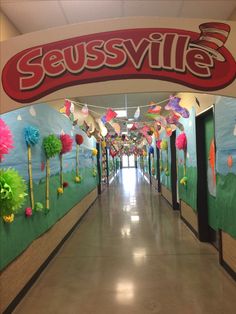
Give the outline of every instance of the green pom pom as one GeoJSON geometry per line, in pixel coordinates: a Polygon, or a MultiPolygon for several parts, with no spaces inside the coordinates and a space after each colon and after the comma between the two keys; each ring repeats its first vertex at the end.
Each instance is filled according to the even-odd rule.
{"type": "Polygon", "coordinates": [[[1,216],[10,215],[18,210],[23,204],[25,199],[26,193],[25,194],[26,189],[26,185],[24,180],[23,179],[16,170],[10,168],[8,169],[0,169],[0,212],[1,216]]]}
{"type": "Polygon", "coordinates": [[[52,134],[45,138],[44,137],[43,144],[43,145],[45,152],[47,158],[51,158],[55,156],[61,152],[62,146],[60,139],[56,137],[56,136],[52,134]]]}
{"type": "Polygon", "coordinates": [[[35,211],[40,212],[42,212],[44,207],[43,208],[43,204],[39,202],[36,202],[35,205],[35,209],[34,207],[35,211]]]}
{"type": "Polygon", "coordinates": [[[160,148],[161,146],[161,150],[168,150],[168,143],[166,139],[164,139],[161,141],[160,148]]]}

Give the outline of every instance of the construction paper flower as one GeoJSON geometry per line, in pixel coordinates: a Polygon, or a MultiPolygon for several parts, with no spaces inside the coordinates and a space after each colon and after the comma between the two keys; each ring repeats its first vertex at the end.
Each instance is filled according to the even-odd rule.
{"type": "Polygon", "coordinates": [[[168,143],[166,139],[164,139],[161,141],[161,145],[160,146],[162,150],[168,150],[168,143]]]}
{"type": "Polygon", "coordinates": [[[31,207],[27,207],[25,210],[25,214],[27,218],[28,217],[32,216],[32,208],[31,207]]]}
{"type": "Polygon", "coordinates": [[[36,202],[35,205],[34,209],[36,209],[34,210],[40,212],[43,211],[43,207],[44,208],[42,203],[38,202],[36,202]]]}
{"type": "Polygon", "coordinates": [[[63,182],[63,188],[67,188],[69,185],[69,183],[67,182],[63,182]]]}
{"type": "Polygon", "coordinates": [[[75,178],[75,182],[78,183],[82,182],[81,181],[81,177],[80,176],[76,176],[75,178]]]}
{"type": "Polygon", "coordinates": [[[5,155],[9,153],[9,152],[13,147],[13,137],[11,132],[9,128],[1,118],[0,120],[0,163],[3,159],[3,155],[5,155]]]}
{"type": "Polygon", "coordinates": [[[58,195],[59,194],[63,194],[63,188],[61,187],[60,186],[57,190],[58,195]]]}
{"type": "Polygon", "coordinates": [[[75,140],[77,145],[81,145],[83,142],[83,136],[79,134],[76,134],[75,136],[75,140]]]}
{"type": "Polygon", "coordinates": [[[187,184],[188,178],[185,176],[180,180],[180,184],[184,185],[185,187],[187,184]]]}
{"type": "Polygon", "coordinates": [[[186,150],[187,146],[187,138],[185,133],[181,133],[176,139],[176,148],[179,150],[186,150]]]}
{"type": "Polygon", "coordinates": [[[40,132],[38,128],[31,126],[29,126],[24,129],[24,134],[25,140],[27,145],[33,146],[37,144],[40,138],[40,132]]]}
{"type": "Polygon", "coordinates": [[[92,156],[97,156],[98,152],[96,148],[93,148],[92,151],[92,156]]]}
{"type": "Polygon", "coordinates": [[[45,152],[47,158],[51,158],[55,156],[61,152],[62,148],[62,144],[60,140],[55,135],[51,134],[43,140],[43,145],[45,152]]]}
{"type": "Polygon", "coordinates": [[[1,218],[3,218],[4,222],[8,223],[12,223],[14,220],[14,214],[13,213],[9,215],[5,215],[1,218]]]}
{"type": "Polygon", "coordinates": [[[23,179],[16,170],[10,168],[8,169],[0,169],[0,215],[5,216],[7,216],[17,211],[23,204],[25,199],[26,193],[25,194],[26,189],[26,185],[24,180],[23,179]]]}
{"type": "Polygon", "coordinates": [[[63,135],[60,135],[61,144],[62,144],[61,154],[64,154],[70,152],[72,149],[73,140],[70,135],[66,134],[61,134],[63,135]]]}
{"type": "Polygon", "coordinates": [[[95,177],[97,176],[97,171],[95,167],[93,170],[93,174],[92,172],[94,178],[95,177]]]}

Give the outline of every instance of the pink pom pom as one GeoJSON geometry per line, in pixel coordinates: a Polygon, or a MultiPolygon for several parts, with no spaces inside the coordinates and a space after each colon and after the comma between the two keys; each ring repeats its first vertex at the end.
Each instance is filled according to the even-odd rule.
{"type": "Polygon", "coordinates": [[[181,133],[176,139],[176,148],[179,150],[185,150],[187,147],[187,138],[185,133],[181,133]]]}
{"type": "Polygon", "coordinates": [[[160,149],[161,149],[161,143],[162,141],[161,140],[157,140],[156,143],[157,148],[160,149]]]}
{"type": "Polygon", "coordinates": [[[9,150],[13,148],[13,139],[12,134],[9,128],[1,118],[0,120],[0,163],[3,159],[3,155],[5,155],[9,153],[9,150]]]}
{"type": "Polygon", "coordinates": [[[62,142],[62,147],[61,154],[64,154],[71,151],[72,150],[72,146],[73,140],[70,135],[66,134],[64,134],[60,136],[61,144],[62,142]]]}
{"type": "Polygon", "coordinates": [[[29,207],[25,209],[25,215],[28,217],[32,216],[32,208],[29,207]]]}

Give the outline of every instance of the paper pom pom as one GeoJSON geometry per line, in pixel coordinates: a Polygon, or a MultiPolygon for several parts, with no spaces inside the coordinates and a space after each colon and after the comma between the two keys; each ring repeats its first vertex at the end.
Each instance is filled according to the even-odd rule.
{"type": "Polygon", "coordinates": [[[149,149],[149,154],[154,154],[154,150],[153,146],[150,146],[149,149]]]}
{"type": "Polygon", "coordinates": [[[13,139],[12,134],[9,128],[1,118],[0,121],[0,162],[2,161],[3,157],[3,155],[5,155],[9,153],[9,150],[13,148],[13,139]]]}
{"type": "Polygon", "coordinates": [[[160,149],[161,149],[161,143],[162,141],[161,140],[157,140],[156,143],[157,148],[160,149]]]}
{"type": "Polygon", "coordinates": [[[28,217],[32,216],[32,208],[28,207],[25,209],[25,215],[28,217]]]}
{"type": "Polygon", "coordinates": [[[76,134],[75,136],[75,140],[77,144],[77,145],[81,145],[83,142],[83,136],[79,134],[76,134]]]}
{"type": "Polygon", "coordinates": [[[63,194],[63,188],[59,187],[57,190],[58,195],[59,194],[63,194]]]}
{"type": "Polygon", "coordinates": [[[162,150],[168,150],[168,143],[166,139],[163,139],[161,142],[160,146],[162,150]]]}
{"type": "Polygon", "coordinates": [[[67,188],[69,186],[68,182],[63,182],[63,188],[67,188]]]}
{"type": "Polygon", "coordinates": [[[9,215],[5,215],[1,218],[3,218],[4,222],[8,223],[12,223],[14,220],[14,214],[13,213],[9,215]]]}
{"type": "Polygon", "coordinates": [[[45,152],[47,158],[51,158],[55,156],[60,153],[62,148],[62,144],[60,140],[56,136],[52,134],[45,138],[44,137],[43,144],[43,145],[45,152]]]}
{"type": "Polygon", "coordinates": [[[187,146],[187,138],[185,133],[181,133],[176,139],[176,148],[179,150],[186,150],[187,146]]]}
{"type": "Polygon", "coordinates": [[[42,210],[43,212],[43,204],[39,202],[36,202],[35,205],[35,209],[34,207],[35,211],[41,212],[42,210]]]}
{"type": "Polygon", "coordinates": [[[75,178],[75,182],[78,183],[82,182],[81,181],[81,177],[80,176],[76,176],[75,178]]]}
{"type": "Polygon", "coordinates": [[[33,146],[38,143],[38,142],[40,138],[40,134],[39,129],[32,126],[29,126],[24,129],[24,134],[25,140],[27,145],[31,145],[33,146]]]}
{"type": "Polygon", "coordinates": [[[95,167],[93,170],[93,174],[92,172],[94,178],[95,177],[97,176],[97,171],[95,167]]]}
{"type": "Polygon", "coordinates": [[[98,152],[96,148],[93,148],[92,151],[92,156],[97,156],[98,152]]]}
{"type": "Polygon", "coordinates": [[[106,141],[102,141],[102,143],[101,144],[103,149],[106,148],[106,141]]]}
{"type": "Polygon", "coordinates": [[[70,152],[72,150],[72,146],[73,140],[70,135],[66,134],[61,134],[63,135],[60,135],[61,144],[62,144],[61,154],[64,154],[70,152]]]}
{"type": "Polygon", "coordinates": [[[184,185],[185,187],[187,184],[188,178],[186,176],[184,177],[180,180],[180,184],[184,185]]]}
{"type": "Polygon", "coordinates": [[[3,217],[5,215],[7,216],[15,212],[23,205],[25,197],[28,194],[25,194],[26,189],[26,185],[24,180],[23,179],[18,173],[18,172],[13,169],[9,168],[10,169],[0,169],[0,213],[3,217]]]}

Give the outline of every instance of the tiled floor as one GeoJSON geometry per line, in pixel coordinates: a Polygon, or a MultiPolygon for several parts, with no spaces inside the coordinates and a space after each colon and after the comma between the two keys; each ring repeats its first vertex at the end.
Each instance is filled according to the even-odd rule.
{"type": "Polygon", "coordinates": [[[95,203],[76,230],[47,268],[14,312],[23,314],[32,313],[49,314],[53,313],[74,314],[146,314],[150,313],[173,314],[236,314],[236,284],[224,271],[218,264],[218,256],[214,248],[210,245],[198,242],[184,224],[180,221],[178,212],[173,212],[167,202],[154,192],[135,169],[124,169],[111,185],[95,203]]]}

